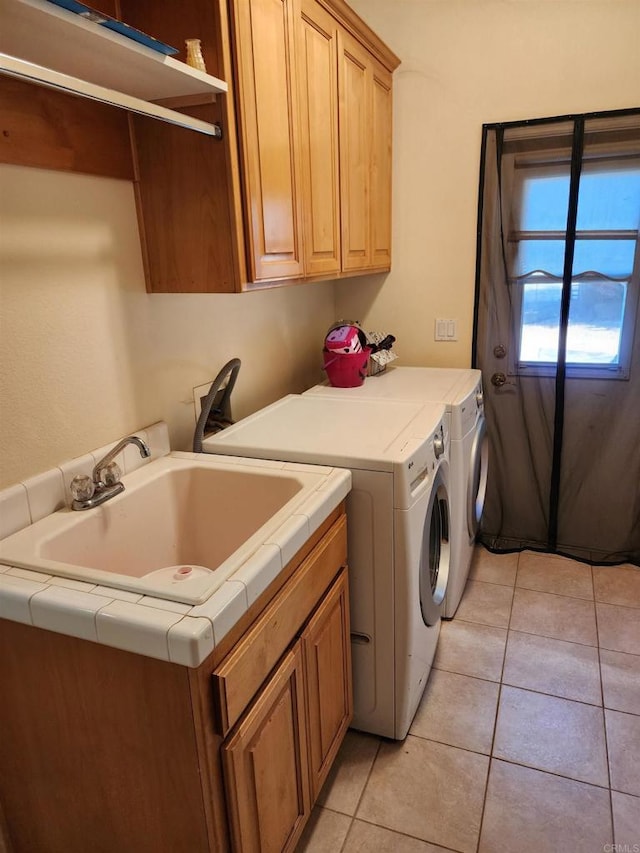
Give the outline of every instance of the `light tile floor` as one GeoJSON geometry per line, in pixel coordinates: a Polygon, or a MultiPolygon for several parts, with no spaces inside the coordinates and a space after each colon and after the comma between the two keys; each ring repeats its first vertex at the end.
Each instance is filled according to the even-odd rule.
{"type": "Polygon", "coordinates": [[[468,853],[634,853],[640,852],[640,567],[592,567],[563,558],[535,553],[496,555],[477,548],[467,586],[455,620],[443,623],[434,666],[423,698],[406,741],[398,743],[350,730],[298,847],[298,853],[431,853],[447,850],[468,853]]]}

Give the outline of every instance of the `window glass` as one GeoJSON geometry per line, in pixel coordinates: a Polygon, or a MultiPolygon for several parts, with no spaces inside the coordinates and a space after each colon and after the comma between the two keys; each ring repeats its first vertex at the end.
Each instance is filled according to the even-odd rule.
{"type": "Polygon", "coordinates": [[[626,284],[607,281],[589,281],[572,285],[572,289],[567,337],[567,363],[603,364],[618,365],[620,361],[620,347],[626,297],[626,284]]]}
{"type": "Polygon", "coordinates": [[[582,239],[577,235],[574,249],[573,272],[574,277],[585,272],[593,271],[609,277],[627,279],[631,276],[636,248],[636,239],[618,240],[582,239]]]}
{"type": "Polygon", "coordinates": [[[597,230],[608,229],[623,230],[628,229],[637,230],[640,224],[640,165],[635,165],[631,162],[622,161],[621,165],[614,169],[609,165],[596,162],[584,164],[580,183],[577,222],[577,230],[597,230]]]}
{"type": "MultiPolygon", "coordinates": [[[[573,276],[592,271],[608,277],[624,279],[629,277],[633,268],[636,245],[636,239],[588,239],[577,234],[574,250],[573,276]]],[[[536,271],[541,271],[552,277],[563,279],[565,244],[564,232],[553,239],[528,239],[523,235],[517,244],[516,255],[513,270],[516,277],[527,276],[536,271]]]]}
{"type": "Polygon", "coordinates": [[[522,316],[519,361],[531,363],[553,363],[557,360],[562,283],[524,283],[522,299],[522,316]]]}
{"type": "MultiPolygon", "coordinates": [[[[624,366],[625,339],[632,337],[636,297],[630,302],[630,287],[638,288],[634,277],[640,220],[640,160],[624,154],[617,159],[595,155],[584,163],[580,181],[566,350],[566,364],[581,368],[610,369],[624,366]]],[[[519,195],[514,206],[516,216],[510,236],[512,285],[515,290],[519,366],[553,365],[557,362],[563,273],[564,269],[569,178],[567,163],[516,165],[516,191],[519,195]]]]}
{"type": "MultiPolygon", "coordinates": [[[[522,169],[522,205],[519,228],[522,231],[566,231],[570,179],[567,165],[559,174],[541,175],[538,168],[534,169],[522,169]]],[[[559,172],[557,168],[549,167],[554,172],[559,172]]]]}
{"type": "MultiPolygon", "coordinates": [[[[621,336],[626,298],[626,285],[621,283],[589,281],[573,283],[567,336],[566,359],[568,364],[607,365],[620,365],[621,336]]],[[[557,362],[561,294],[562,284],[526,283],[523,293],[521,338],[520,345],[520,361],[531,363],[553,363],[557,362]]]]}
{"type": "Polygon", "coordinates": [[[562,280],[564,266],[565,246],[564,231],[558,239],[542,240],[531,240],[524,238],[519,241],[517,249],[517,255],[515,265],[515,276],[527,276],[536,271],[544,272],[549,276],[562,280]]]}

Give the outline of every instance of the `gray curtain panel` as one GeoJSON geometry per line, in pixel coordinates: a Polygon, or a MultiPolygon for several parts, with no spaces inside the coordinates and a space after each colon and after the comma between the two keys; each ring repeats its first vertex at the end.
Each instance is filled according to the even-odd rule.
{"type": "Polygon", "coordinates": [[[638,292],[640,287],[640,109],[616,113],[485,126],[483,131],[473,364],[482,370],[490,446],[488,489],[479,540],[494,551],[532,548],[597,563],[640,562],[640,325],[638,292]]]}

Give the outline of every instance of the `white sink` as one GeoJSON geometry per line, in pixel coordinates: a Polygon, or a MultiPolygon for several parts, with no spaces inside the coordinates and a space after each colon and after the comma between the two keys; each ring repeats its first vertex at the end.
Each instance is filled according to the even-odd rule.
{"type": "Polygon", "coordinates": [[[240,464],[207,455],[185,453],[168,455],[124,477],[125,491],[97,508],[79,512],[65,509],[51,515],[0,542],[0,562],[11,565],[192,604],[203,602],[253,554],[312,494],[326,477],[324,472],[299,471],[273,463],[262,466],[248,461],[240,464]]]}

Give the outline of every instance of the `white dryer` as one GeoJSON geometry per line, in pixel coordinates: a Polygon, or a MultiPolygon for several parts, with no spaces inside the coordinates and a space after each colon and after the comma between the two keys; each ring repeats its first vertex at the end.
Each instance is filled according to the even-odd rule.
{"type": "Polygon", "coordinates": [[[346,467],[352,471],[352,490],[347,499],[354,703],[353,728],[396,739],[405,738],[425,687],[436,648],[449,571],[449,419],[442,404],[341,399],[291,395],[203,441],[204,452],[346,467]]]}
{"type": "Polygon", "coordinates": [[[488,445],[484,412],[481,372],[475,369],[400,367],[390,366],[384,373],[365,379],[364,385],[353,388],[337,388],[322,384],[312,387],[305,395],[337,399],[422,402],[437,401],[444,404],[451,417],[451,565],[447,594],[442,616],[452,619],[460,602],[468,576],[475,539],[483,509],[486,491],[488,462],[488,445]]]}

